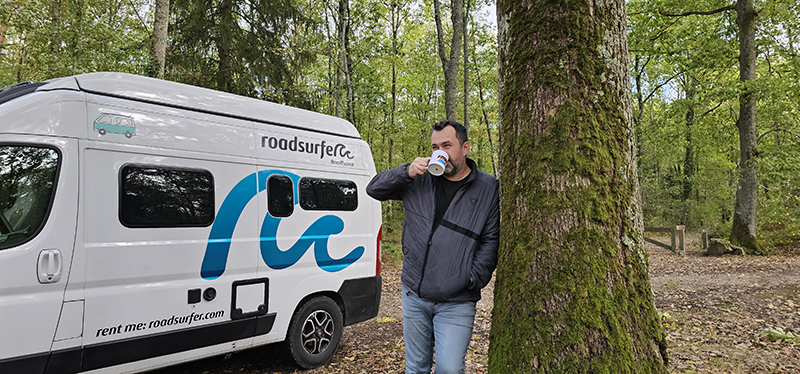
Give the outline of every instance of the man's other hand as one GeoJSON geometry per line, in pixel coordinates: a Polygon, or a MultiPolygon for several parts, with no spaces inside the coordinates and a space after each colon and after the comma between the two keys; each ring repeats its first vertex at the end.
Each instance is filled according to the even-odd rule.
{"type": "Polygon", "coordinates": [[[412,179],[419,175],[425,174],[427,166],[429,162],[429,158],[425,157],[418,157],[408,166],[408,174],[412,179]]]}

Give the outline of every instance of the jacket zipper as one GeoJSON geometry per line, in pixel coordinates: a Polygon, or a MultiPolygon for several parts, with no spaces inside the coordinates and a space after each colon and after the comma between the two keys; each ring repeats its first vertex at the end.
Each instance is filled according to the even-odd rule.
{"type": "Polygon", "coordinates": [[[426,270],[428,256],[432,242],[432,237],[436,228],[437,227],[433,226],[429,236],[426,249],[421,272],[420,279],[418,286],[417,295],[422,299],[421,289],[421,285],[423,281],[425,273],[425,268],[426,270]]]}
{"type": "MultiPolygon", "coordinates": [[[[428,254],[429,254],[432,243],[432,238],[434,234],[436,227],[434,223],[430,232],[424,257],[423,264],[417,290],[417,296],[422,298],[421,289],[421,285],[424,279],[425,272],[427,265],[428,254]]],[[[462,185],[456,193],[457,196],[459,192],[463,192],[473,181],[469,180],[463,185],[462,185]]],[[[434,199],[436,199],[436,194],[434,192],[434,199]]],[[[434,208],[436,205],[436,200],[434,202],[434,208]]],[[[454,194],[453,198],[454,200],[456,196],[454,194]]],[[[434,190],[436,187],[434,184],[434,190]]],[[[449,205],[448,207],[445,209],[449,209],[449,205]]],[[[452,204],[452,199],[450,203],[452,204]]]]}

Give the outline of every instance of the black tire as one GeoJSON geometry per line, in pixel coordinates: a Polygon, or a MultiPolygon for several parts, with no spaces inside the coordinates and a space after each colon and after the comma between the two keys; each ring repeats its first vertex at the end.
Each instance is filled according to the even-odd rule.
{"type": "Polygon", "coordinates": [[[107,130],[103,128],[99,128],[98,131],[99,134],[101,135],[105,135],[107,132],[107,130]]]}
{"type": "Polygon", "coordinates": [[[343,326],[343,320],[342,313],[336,302],[325,296],[310,299],[295,313],[290,324],[287,337],[289,350],[294,361],[301,367],[307,369],[315,368],[327,364],[338,349],[342,334],[343,326]]]}
{"type": "Polygon", "coordinates": [[[124,134],[127,138],[131,138],[133,135],[130,131],[126,131],[124,134]]]}

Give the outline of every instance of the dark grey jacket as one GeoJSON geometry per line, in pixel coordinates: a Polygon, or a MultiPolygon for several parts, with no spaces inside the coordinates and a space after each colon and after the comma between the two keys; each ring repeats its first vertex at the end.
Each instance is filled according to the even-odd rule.
{"type": "Polygon", "coordinates": [[[487,285],[496,266],[499,240],[499,185],[497,179],[478,169],[473,160],[466,159],[472,171],[467,182],[455,194],[438,227],[433,227],[435,211],[435,185],[441,177],[435,177],[428,173],[420,175],[413,179],[408,175],[409,164],[404,164],[377,174],[367,186],[367,194],[378,200],[403,200],[405,209],[405,220],[402,235],[402,243],[404,258],[401,280],[404,285],[414,291],[421,297],[435,302],[454,301],[476,301],[480,299],[480,290],[487,285]]]}

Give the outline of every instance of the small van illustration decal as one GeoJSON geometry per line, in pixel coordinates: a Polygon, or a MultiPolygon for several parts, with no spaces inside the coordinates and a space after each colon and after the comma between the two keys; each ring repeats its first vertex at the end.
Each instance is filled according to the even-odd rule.
{"type": "Polygon", "coordinates": [[[129,138],[135,135],[135,124],[134,119],[130,116],[115,114],[102,113],[98,118],[94,120],[93,129],[97,131],[101,135],[105,135],[108,133],[122,134],[129,138]]]}
{"type": "MultiPolygon", "coordinates": [[[[343,232],[344,222],[340,217],[329,215],[321,217],[311,224],[294,244],[289,249],[283,250],[278,247],[276,241],[278,226],[283,219],[266,214],[260,233],[260,246],[262,258],[266,265],[273,269],[284,269],[294,265],[314,244],[314,255],[318,267],[327,272],[338,272],[348,267],[363,256],[365,248],[361,245],[355,248],[342,258],[336,259],[331,258],[328,249],[328,240],[330,236],[343,232]]],[[[216,279],[224,273],[234,230],[244,208],[257,194],[265,191],[268,177],[273,174],[285,175],[292,179],[294,186],[294,200],[297,205],[299,175],[279,170],[263,170],[245,177],[235,185],[225,198],[213,223],[201,267],[201,277],[207,280],[216,279]],[[251,187],[258,185],[257,191],[251,187]]]]}

